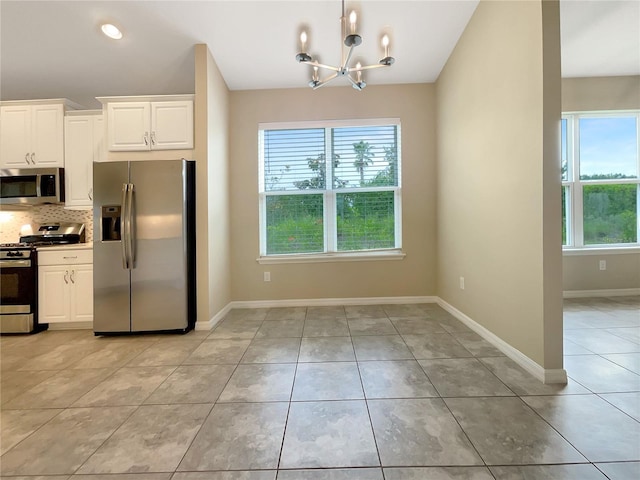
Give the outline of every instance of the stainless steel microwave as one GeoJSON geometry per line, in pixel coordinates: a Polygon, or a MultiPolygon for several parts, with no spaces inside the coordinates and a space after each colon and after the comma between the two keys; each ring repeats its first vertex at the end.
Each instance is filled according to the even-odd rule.
{"type": "Polygon", "coordinates": [[[35,169],[4,169],[0,170],[0,204],[18,204],[33,205],[49,203],[64,203],[65,199],[64,188],[65,184],[64,177],[64,168],[39,168],[35,169]]]}

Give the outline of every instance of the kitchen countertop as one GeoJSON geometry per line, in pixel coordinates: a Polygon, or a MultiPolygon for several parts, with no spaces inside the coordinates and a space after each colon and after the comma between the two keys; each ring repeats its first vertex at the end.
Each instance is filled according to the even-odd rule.
{"type": "Polygon", "coordinates": [[[93,245],[90,241],[89,243],[67,244],[61,245],[44,245],[36,247],[37,251],[42,251],[71,250],[91,250],[93,245]]]}

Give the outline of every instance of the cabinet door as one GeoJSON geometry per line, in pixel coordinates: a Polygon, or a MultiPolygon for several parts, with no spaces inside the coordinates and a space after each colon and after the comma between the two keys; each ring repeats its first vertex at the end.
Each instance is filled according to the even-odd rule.
{"type": "Polygon", "coordinates": [[[67,206],[91,206],[92,167],[94,155],[94,116],[72,116],[65,118],[65,197],[67,206]]]}
{"type": "Polygon", "coordinates": [[[30,160],[31,148],[31,106],[4,106],[0,108],[0,166],[7,168],[26,168],[33,167],[30,160]]]}
{"type": "Polygon", "coordinates": [[[94,145],[93,162],[101,162],[106,160],[105,137],[105,129],[103,117],[102,115],[94,117],[94,126],[93,131],[94,141],[94,145]]]}
{"type": "Polygon", "coordinates": [[[73,265],[70,272],[71,292],[71,310],[70,321],[93,321],[93,269],[92,265],[73,265]]]}
{"type": "Polygon", "coordinates": [[[182,149],[192,149],[194,144],[193,133],[193,101],[171,101],[169,102],[151,102],[151,148],[155,150],[182,149]]]}
{"type": "Polygon", "coordinates": [[[38,167],[64,167],[64,149],[63,145],[64,131],[64,109],[63,105],[34,105],[32,107],[31,124],[32,137],[31,146],[35,162],[38,167]]]}
{"type": "Polygon", "coordinates": [[[38,317],[40,323],[45,323],[68,322],[70,318],[70,268],[67,266],[38,266],[39,283],[38,288],[38,317]]]}
{"type": "Polygon", "coordinates": [[[127,151],[150,150],[150,104],[147,102],[120,102],[107,104],[108,138],[108,145],[107,147],[109,151],[127,151]]]}

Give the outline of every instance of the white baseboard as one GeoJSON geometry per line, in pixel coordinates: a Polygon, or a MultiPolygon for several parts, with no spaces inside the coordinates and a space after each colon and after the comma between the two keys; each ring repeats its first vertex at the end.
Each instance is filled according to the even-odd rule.
{"type": "Polygon", "coordinates": [[[233,301],[228,304],[213,317],[209,321],[196,323],[195,330],[210,330],[231,310],[235,308],[276,308],[306,306],[368,305],[397,304],[436,303],[446,310],[501,351],[542,382],[547,383],[567,383],[567,375],[565,369],[545,369],[527,356],[445,301],[435,296],[412,296],[410,297],[371,297],[347,298],[297,299],[273,300],[243,301],[233,301]]]}
{"type": "Polygon", "coordinates": [[[577,298],[600,297],[629,296],[633,296],[640,295],[640,288],[628,288],[626,289],[609,289],[587,290],[579,290],[563,291],[563,298],[577,298]]]}
{"type": "Polygon", "coordinates": [[[56,331],[61,330],[93,330],[93,321],[82,321],[80,322],[71,322],[49,323],[48,330],[52,330],[56,331]]]}
{"type": "Polygon", "coordinates": [[[567,383],[567,375],[565,369],[545,369],[536,362],[503,340],[456,308],[438,297],[438,304],[482,337],[531,374],[544,383],[567,383]]]}
{"type": "Polygon", "coordinates": [[[194,330],[201,331],[212,330],[226,315],[233,308],[233,302],[230,302],[217,313],[213,317],[207,321],[197,321],[195,325],[194,330]]]}
{"type": "Polygon", "coordinates": [[[405,297],[370,297],[348,298],[292,299],[276,300],[238,301],[231,302],[232,308],[276,308],[306,306],[327,306],[350,305],[367,305],[400,304],[436,303],[438,298],[434,296],[407,296],[405,297]]]}

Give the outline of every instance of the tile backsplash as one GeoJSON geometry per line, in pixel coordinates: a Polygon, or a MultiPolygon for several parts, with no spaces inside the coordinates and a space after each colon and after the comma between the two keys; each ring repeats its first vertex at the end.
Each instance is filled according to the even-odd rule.
{"type": "Polygon", "coordinates": [[[92,242],[93,228],[93,223],[92,210],[67,210],[61,205],[39,205],[28,207],[17,207],[3,206],[0,212],[0,243],[13,243],[19,241],[20,233],[21,228],[25,225],[31,225],[34,231],[43,223],[58,222],[69,222],[84,223],[85,227],[85,236],[87,242],[92,242]]]}

